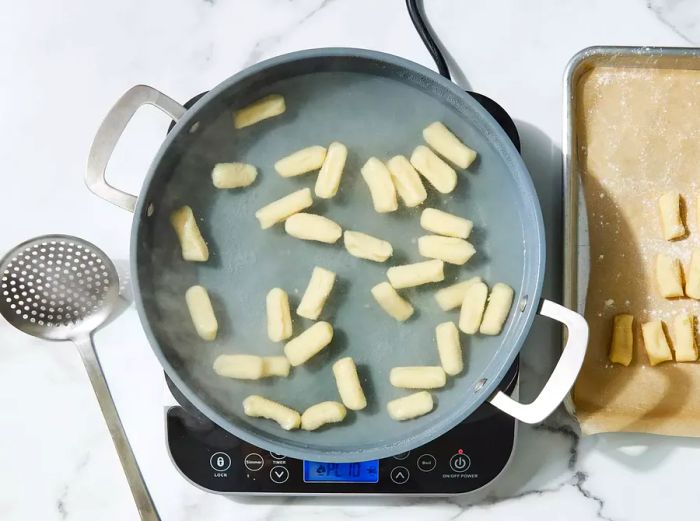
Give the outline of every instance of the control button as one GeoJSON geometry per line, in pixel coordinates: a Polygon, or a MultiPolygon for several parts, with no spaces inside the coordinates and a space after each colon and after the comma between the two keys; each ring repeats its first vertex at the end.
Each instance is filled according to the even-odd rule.
{"type": "Polygon", "coordinates": [[[407,468],[402,466],[394,467],[390,473],[390,477],[393,482],[397,484],[403,484],[407,482],[410,476],[410,474],[407,468]]]}
{"type": "Polygon", "coordinates": [[[471,461],[469,457],[461,452],[456,453],[450,460],[450,468],[455,472],[461,473],[465,472],[469,469],[471,465],[471,461]]]}
{"type": "Polygon", "coordinates": [[[256,453],[251,453],[246,456],[244,460],[244,464],[247,469],[251,471],[259,471],[263,467],[264,463],[263,457],[256,453]]]}
{"type": "Polygon", "coordinates": [[[281,484],[286,482],[289,478],[289,472],[287,468],[283,466],[276,466],[271,469],[270,474],[270,478],[274,483],[281,484]]]}
{"type": "Polygon", "coordinates": [[[283,460],[287,457],[286,456],[281,454],[275,453],[270,451],[269,453],[272,458],[276,460],[283,460]]]}
{"type": "Polygon", "coordinates": [[[429,472],[435,469],[437,464],[436,459],[433,455],[429,454],[424,454],[419,456],[416,463],[419,470],[425,472],[429,472]]]}
{"type": "Polygon", "coordinates": [[[394,456],[394,459],[399,460],[404,460],[410,455],[410,451],[406,451],[406,452],[401,453],[394,456]]]}
{"type": "Polygon", "coordinates": [[[216,471],[223,472],[229,469],[231,465],[231,459],[229,455],[223,452],[216,452],[211,456],[210,461],[210,466],[216,471]]]}

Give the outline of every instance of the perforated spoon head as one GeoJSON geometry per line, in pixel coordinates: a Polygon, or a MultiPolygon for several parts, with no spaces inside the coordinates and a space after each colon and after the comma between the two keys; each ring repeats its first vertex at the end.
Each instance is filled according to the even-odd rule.
{"type": "Polygon", "coordinates": [[[114,265],[104,252],[92,244],[76,237],[61,235],[47,235],[30,240],[17,246],[0,261],[0,314],[14,327],[33,336],[49,340],[70,340],[86,336],[104,323],[116,306],[119,293],[119,279],[114,265]]]}

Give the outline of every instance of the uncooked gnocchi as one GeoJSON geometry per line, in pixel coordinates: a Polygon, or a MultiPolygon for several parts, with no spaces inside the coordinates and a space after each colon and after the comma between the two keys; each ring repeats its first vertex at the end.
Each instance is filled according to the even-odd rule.
{"type": "Polygon", "coordinates": [[[193,324],[198,335],[203,339],[209,341],[213,341],[216,337],[218,330],[218,324],[209,295],[206,289],[200,285],[196,285],[191,287],[187,290],[185,295],[187,304],[193,324]]]}
{"type": "Polygon", "coordinates": [[[254,355],[242,354],[234,354],[232,355],[220,355],[214,360],[213,367],[213,371],[220,376],[237,379],[257,380],[264,376],[264,361],[262,357],[254,355]]]}
{"type": "Polygon", "coordinates": [[[476,158],[477,155],[475,151],[468,147],[451,132],[443,123],[436,121],[423,130],[423,136],[426,142],[436,151],[441,155],[457,166],[462,169],[468,168],[476,158]]]}
{"type": "Polygon", "coordinates": [[[376,158],[370,157],[361,169],[361,174],[369,188],[375,212],[382,213],[397,211],[398,205],[396,191],[389,171],[382,161],[376,158]]]}
{"type": "Polygon", "coordinates": [[[681,265],[679,260],[663,254],[659,254],[656,259],[656,278],[658,287],[661,294],[664,298],[682,297],[684,293],[682,281],[682,276],[681,265]]]}
{"type": "Polygon", "coordinates": [[[317,178],[315,185],[315,193],[318,198],[328,199],[334,197],[337,193],[339,188],[347,156],[347,148],[342,143],[334,142],[329,145],[326,156],[317,178]]]}
{"type": "Polygon", "coordinates": [[[332,368],[339,394],[343,403],[348,409],[355,410],[359,410],[364,409],[367,405],[367,401],[362,387],[354,360],[350,357],[345,357],[337,361],[333,364],[332,368]]]}
{"type": "Polygon", "coordinates": [[[344,231],[344,244],[347,251],[353,256],[377,262],[383,262],[393,255],[393,249],[391,244],[385,240],[379,239],[361,232],[353,231],[344,231]]]}
{"type": "Polygon", "coordinates": [[[301,301],[296,311],[299,316],[313,320],[317,320],[322,311],[326,301],[332,290],[335,282],[336,275],[335,273],[320,267],[314,267],[311,277],[301,301]]]}
{"type": "Polygon", "coordinates": [[[387,409],[390,417],[397,421],[403,421],[413,419],[424,415],[432,411],[434,405],[432,395],[427,391],[419,391],[419,392],[387,402],[387,409]]]}
{"type": "Polygon", "coordinates": [[[310,207],[313,203],[310,188],[304,188],[275,201],[258,210],[255,214],[260,223],[261,229],[266,229],[271,227],[277,223],[283,221],[292,215],[310,207]]]}
{"type": "Polygon", "coordinates": [[[663,323],[659,320],[644,323],[642,326],[642,334],[645,348],[651,365],[653,366],[666,361],[674,359],[663,328],[663,323]]]}
{"type": "Polygon", "coordinates": [[[695,362],[698,358],[698,351],[695,336],[695,320],[692,314],[683,313],[676,316],[673,321],[673,348],[675,355],[676,362],[695,362]]]}
{"type": "Polygon", "coordinates": [[[662,195],[658,200],[663,239],[670,240],[681,237],[687,233],[681,217],[680,204],[680,195],[678,191],[672,190],[662,195]]]}
{"type": "Polygon", "coordinates": [[[274,165],[275,170],[281,177],[291,177],[301,175],[321,168],[326,157],[326,148],[321,146],[316,145],[305,148],[295,152],[277,161],[274,165]]]}
{"type": "Polygon", "coordinates": [[[462,372],[464,365],[462,351],[458,329],[453,322],[445,322],[438,325],[435,330],[437,346],[441,365],[445,373],[451,376],[454,376],[462,372]]]}
{"type": "Polygon", "coordinates": [[[481,324],[488,295],[488,288],[484,282],[477,282],[468,286],[465,292],[463,302],[461,307],[459,323],[459,329],[466,334],[474,334],[478,331],[481,324]]]}
{"type": "Polygon", "coordinates": [[[291,337],[293,332],[288,296],[286,292],[280,288],[274,288],[268,292],[266,299],[267,325],[268,336],[271,341],[278,342],[285,340],[291,337]]]}
{"type": "Polygon", "coordinates": [[[392,267],[387,270],[387,276],[392,286],[397,289],[406,288],[444,280],[444,262],[440,260],[430,260],[411,264],[401,265],[392,267]]]}
{"type": "Polygon", "coordinates": [[[609,352],[609,358],[611,362],[627,366],[631,363],[633,355],[633,316],[629,314],[619,314],[614,317],[612,337],[609,352]]]}
{"type": "Polygon", "coordinates": [[[284,350],[285,355],[293,366],[301,365],[325,348],[331,341],[333,337],[333,327],[327,322],[320,321],[314,324],[299,335],[291,340],[285,345],[284,350]]]}
{"type": "Polygon", "coordinates": [[[410,366],[406,367],[395,367],[390,370],[390,383],[395,387],[411,389],[431,389],[443,387],[446,383],[446,374],[442,367],[438,366],[410,366]]]}
{"type": "Polygon", "coordinates": [[[246,415],[252,417],[260,417],[276,421],[284,430],[288,430],[299,429],[301,422],[301,416],[297,411],[286,406],[258,395],[251,395],[243,400],[243,408],[246,415]]]}
{"type": "Polygon", "coordinates": [[[427,147],[423,145],[419,145],[414,150],[409,161],[421,175],[426,178],[435,189],[444,194],[450,193],[455,189],[457,182],[457,176],[455,170],[446,163],[427,147]]]}
{"type": "Polygon", "coordinates": [[[331,423],[337,423],[343,421],[347,413],[346,408],[340,403],[333,401],[326,401],[314,405],[306,409],[301,416],[301,428],[305,430],[312,431],[317,429],[324,425],[331,423]]]}
{"type": "Polygon", "coordinates": [[[464,281],[460,282],[441,289],[436,292],[434,296],[435,299],[442,310],[448,311],[461,306],[464,299],[465,292],[469,286],[477,282],[481,282],[481,277],[476,276],[464,281]]]}
{"type": "Polygon", "coordinates": [[[244,163],[233,162],[229,163],[219,163],[215,165],[212,171],[212,182],[215,187],[221,189],[232,189],[246,187],[252,184],[257,177],[257,170],[255,166],[244,163]]]}
{"type": "Polygon", "coordinates": [[[273,94],[264,97],[239,110],[234,113],[234,125],[237,130],[257,123],[261,121],[284,113],[286,109],[285,101],[283,97],[279,95],[273,94]]]}
{"type": "Polygon", "coordinates": [[[419,175],[406,157],[399,155],[391,158],[386,164],[390,172],[399,197],[400,197],[406,207],[414,207],[420,205],[427,197],[427,193],[419,175]]]}
{"type": "Polygon", "coordinates": [[[690,264],[686,275],[685,294],[693,299],[700,300],[700,249],[695,249],[692,254],[690,264]]]}
{"type": "Polygon", "coordinates": [[[292,236],[304,240],[316,241],[331,244],[335,243],[342,236],[342,228],[332,220],[326,217],[314,214],[306,213],[296,213],[285,220],[285,231],[292,236]]]}
{"type": "Polygon", "coordinates": [[[492,288],[479,330],[480,333],[486,335],[499,335],[509,314],[513,300],[514,294],[514,290],[509,286],[503,283],[497,283],[492,288]]]}
{"type": "Polygon", "coordinates": [[[267,377],[276,376],[285,377],[289,376],[291,365],[285,356],[266,356],[262,357],[263,363],[263,377],[267,377]]]}
{"type": "Polygon", "coordinates": [[[372,295],[383,310],[392,317],[399,321],[406,321],[414,312],[414,308],[408,301],[402,298],[388,282],[383,282],[374,286],[371,290],[372,295]]]}
{"type": "Polygon", "coordinates": [[[171,213],[170,218],[171,223],[176,233],[181,246],[182,258],[187,261],[203,262],[207,261],[209,257],[209,253],[207,245],[202,236],[192,210],[189,206],[184,206],[171,213]]]}
{"type": "Polygon", "coordinates": [[[418,238],[418,246],[419,252],[422,256],[441,260],[450,264],[461,265],[465,264],[476,252],[472,244],[462,239],[437,235],[427,235],[418,238]]]}
{"type": "Polygon", "coordinates": [[[423,228],[436,234],[455,238],[467,239],[472,231],[473,225],[472,221],[443,211],[432,208],[426,208],[421,212],[420,224],[423,228]]]}

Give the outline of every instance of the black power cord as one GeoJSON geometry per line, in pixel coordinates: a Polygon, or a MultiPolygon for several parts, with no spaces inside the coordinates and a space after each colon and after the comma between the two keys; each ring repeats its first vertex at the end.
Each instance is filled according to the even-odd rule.
{"type": "Polygon", "coordinates": [[[441,75],[451,81],[451,76],[446,62],[431,32],[431,30],[425,19],[425,15],[422,8],[422,1],[416,0],[406,0],[406,4],[410,17],[415,28],[428,50],[437,65],[438,71],[441,75]]]}

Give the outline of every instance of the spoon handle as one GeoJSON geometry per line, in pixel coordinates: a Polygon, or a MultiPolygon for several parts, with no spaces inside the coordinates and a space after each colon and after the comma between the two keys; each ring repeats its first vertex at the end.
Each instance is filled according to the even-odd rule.
{"type": "Polygon", "coordinates": [[[120,419],[94,347],[91,336],[87,335],[73,340],[79,351],[112,438],[141,518],[145,521],[160,521],[159,517],[140,470],[120,419]]]}

